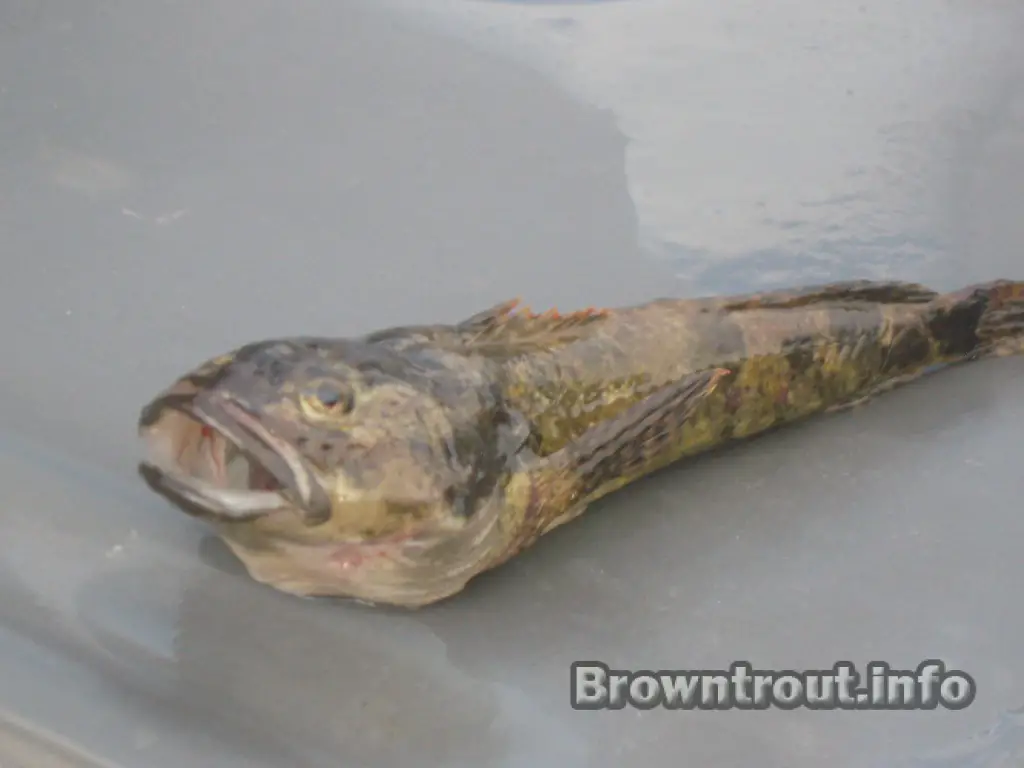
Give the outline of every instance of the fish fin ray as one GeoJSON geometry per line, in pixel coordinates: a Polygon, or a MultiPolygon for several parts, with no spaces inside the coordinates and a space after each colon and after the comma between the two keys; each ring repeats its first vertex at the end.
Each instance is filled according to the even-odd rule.
{"type": "Polygon", "coordinates": [[[898,304],[905,303],[922,304],[934,300],[939,294],[923,285],[898,281],[876,281],[862,280],[824,284],[789,290],[782,290],[751,294],[725,299],[722,308],[726,311],[736,311],[748,309],[789,309],[830,302],[865,302],[885,304],[898,304]]]}
{"type": "Polygon", "coordinates": [[[608,316],[611,310],[590,308],[563,314],[554,308],[542,313],[533,312],[529,307],[522,306],[518,298],[501,303],[467,318],[455,326],[465,344],[476,347],[495,347],[514,350],[551,347],[571,342],[580,337],[582,329],[608,316]]]}
{"type": "Polygon", "coordinates": [[[590,501],[619,486],[673,460],[674,444],[684,423],[691,417],[695,409],[730,371],[720,368],[713,368],[691,374],[662,388],[617,416],[591,428],[564,447],[542,460],[546,471],[558,466],[577,481],[575,491],[582,500],[590,501]]]}

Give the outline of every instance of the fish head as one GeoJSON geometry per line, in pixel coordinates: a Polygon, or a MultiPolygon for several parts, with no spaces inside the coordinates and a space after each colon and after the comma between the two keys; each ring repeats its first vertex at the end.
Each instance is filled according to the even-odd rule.
{"type": "Polygon", "coordinates": [[[484,370],[457,356],[428,351],[417,354],[360,341],[302,339],[261,342],[212,360],[177,381],[143,408],[138,427],[147,453],[139,468],[147,484],[185,510],[210,521],[255,577],[289,592],[357,597],[366,601],[416,604],[473,576],[498,544],[498,501],[517,434],[484,370]]]}

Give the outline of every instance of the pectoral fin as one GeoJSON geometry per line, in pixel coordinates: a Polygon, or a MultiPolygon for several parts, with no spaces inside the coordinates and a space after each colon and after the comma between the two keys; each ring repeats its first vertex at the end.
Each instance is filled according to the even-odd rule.
{"type": "Polygon", "coordinates": [[[702,400],[714,390],[718,383],[730,371],[723,369],[710,369],[690,375],[659,390],[614,418],[592,428],[568,445],[547,458],[548,471],[556,467],[575,479],[575,493],[582,498],[593,499],[661,467],[680,457],[683,449],[680,440],[683,427],[702,400]]]}
{"type": "Polygon", "coordinates": [[[565,447],[547,456],[534,458],[512,474],[505,488],[505,510],[501,523],[508,529],[509,543],[496,559],[495,564],[506,560],[527,547],[543,534],[575,518],[592,501],[680,457],[684,449],[681,439],[682,428],[699,404],[729,371],[722,369],[709,369],[686,377],[659,390],[614,418],[585,432],[565,447]]]}

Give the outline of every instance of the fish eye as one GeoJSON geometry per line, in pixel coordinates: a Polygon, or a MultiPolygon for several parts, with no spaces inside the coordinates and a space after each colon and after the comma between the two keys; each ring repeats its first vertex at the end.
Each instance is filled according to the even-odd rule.
{"type": "Polygon", "coordinates": [[[328,381],[322,381],[316,383],[300,395],[300,403],[304,410],[315,415],[339,416],[350,412],[354,406],[354,397],[352,392],[346,388],[336,383],[328,381]]]}

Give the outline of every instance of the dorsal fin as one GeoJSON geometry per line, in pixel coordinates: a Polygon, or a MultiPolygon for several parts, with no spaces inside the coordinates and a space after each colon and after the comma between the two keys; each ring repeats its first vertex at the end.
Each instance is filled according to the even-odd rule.
{"type": "Polygon", "coordinates": [[[748,294],[722,299],[722,310],[735,311],[750,309],[787,309],[827,302],[868,302],[885,304],[904,303],[926,303],[936,298],[938,294],[925,286],[913,283],[894,281],[882,282],[863,280],[819,285],[789,290],[782,290],[748,294]]]}
{"type": "Polygon", "coordinates": [[[528,348],[548,348],[568,343],[579,338],[584,328],[602,320],[610,314],[610,310],[589,308],[563,315],[554,309],[538,314],[520,305],[520,299],[513,299],[476,314],[457,324],[455,328],[466,345],[484,348],[488,347],[503,348],[516,351],[528,348]]]}

